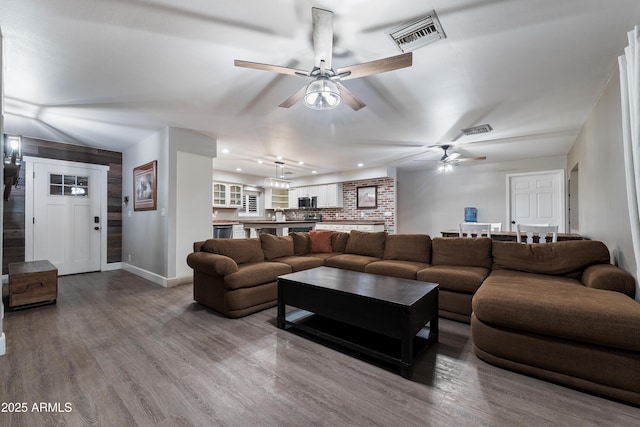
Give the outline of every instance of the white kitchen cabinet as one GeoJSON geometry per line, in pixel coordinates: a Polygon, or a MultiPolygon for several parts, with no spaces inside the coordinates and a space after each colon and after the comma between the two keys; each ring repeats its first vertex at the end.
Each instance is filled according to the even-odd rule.
{"type": "Polygon", "coordinates": [[[280,208],[284,209],[289,207],[289,190],[285,188],[265,188],[265,209],[271,209],[280,208]]]}
{"type": "Polygon", "coordinates": [[[318,197],[319,186],[306,186],[302,187],[298,187],[297,190],[297,197],[318,197]]]}
{"type": "Polygon", "coordinates": [[[212,189],[213,193],[212,207],[228,208],[237,208],[242,206],[243,186],[240,184],[233,183],[213,182],[212,189]]]}
{"type": "Polygon", "coordinates": [[[319,184],[318,189],[317,208],[330,208],[343,207],[343,187],[342,183],[332,183],[334,184],[320,185],[319,184]]]}
{"type": "Polygon", "coordinates": [[[289,209],[297,209],[298,207],[298,190],[296,189],[289,189],[288,198],[288,205],[289,209]]]}
{"type": "Polygon", "coordinates": [[[385,228],[384,224],[379,224],[375,225],[371,224],[373,225],[357,225],[355,229],[359,231],[376,232],[383,231],[386,229],[385,228]]]}

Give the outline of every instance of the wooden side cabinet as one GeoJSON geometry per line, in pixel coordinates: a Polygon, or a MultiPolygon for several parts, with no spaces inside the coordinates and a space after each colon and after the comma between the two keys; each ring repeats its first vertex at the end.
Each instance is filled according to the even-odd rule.
{"type": "Polygon", "coordinates": [[[9,276],[9,310],[25,308],[48,304],[55,304],[57,299],[57,280],[58,270],[53,264],[45,260],[14,263],[8,264],[9,276]]]}

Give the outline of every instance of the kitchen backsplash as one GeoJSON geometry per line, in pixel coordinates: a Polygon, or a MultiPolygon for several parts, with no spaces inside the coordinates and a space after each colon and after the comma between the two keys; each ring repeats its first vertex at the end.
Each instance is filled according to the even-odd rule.
{"type": "Polygon", "coordinates": [[[286,210],[286,217],[290,220],[303,220],[305,214],[316,213],[322,214],[323,221],[334,220],[384,220],[387,232],[395,233],[396,226],[395,222],[396,214],[396,196],[395,179],[387,177],[381,178],[353,181],[348,181],[343,183],[343,208],[307,209],[292,209],[286,210]],[[356,196],[358,187],[377,186],[377,208],[363,208],[357,209],[356,196]],[[384,216],[386,212],[389,216],[384,216]]]}

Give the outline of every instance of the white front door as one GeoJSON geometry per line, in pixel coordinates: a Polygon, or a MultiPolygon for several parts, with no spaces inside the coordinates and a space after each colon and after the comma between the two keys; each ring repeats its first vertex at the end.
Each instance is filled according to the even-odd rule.
{"type": "Polygon", "coordinates": [[[56,266],[60,275],[97,271],[101,269],[102,228],[106,223],[106,218],[102,218],[102,203],[106,203],[104,199],[102,180],[106,181],[106,172],[74,162],[73,166],[59,162],[63,164],[33,163],[33,175],[27,177],[32,179],[33,209],[32,218],[25,219],[32,222],[32,245],[27,245],[33,253],[25,258],[34,260],[47,259],[56,266]]]}
{"type": "Polygon", "coordinates": [[[541,224],[558,225],[559,232],[565,232],[565,209],[564,170],[557,171],[550,171],[508,175],[509,200],[508,215],[510,230],[515,231],[515,224],[541,224]]]}

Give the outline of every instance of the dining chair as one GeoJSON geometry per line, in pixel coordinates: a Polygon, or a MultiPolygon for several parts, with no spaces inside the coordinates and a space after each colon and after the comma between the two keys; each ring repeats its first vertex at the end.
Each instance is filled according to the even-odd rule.
{"type": "Polygon", "coordinates": [[[517,242],[524,243],[536,243],[533,239],[535,233],[539,236],[538,243],[546,243],[548,234],[552,234],[552,242],[557,242],[558,232],[558,226],[550,226],[547,224],[516,224],[516,236],[517,242]],[[526,237],[526,240],[523,242],[521,237],[526,237]]]}
{"type": "Polygon", "coordinates": [[[491,231],[494,232],[500,232],[502,227],[502,223],[491,223],[491,231]]]}
{"type": "Polygon", "coordinates": [[[459,223],[459,237],[473,237],[474,234],[477,237],[482,237],[484,233],[489,239],[491,236],[491,223],[459,223]]]}

